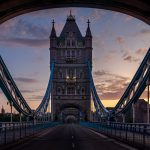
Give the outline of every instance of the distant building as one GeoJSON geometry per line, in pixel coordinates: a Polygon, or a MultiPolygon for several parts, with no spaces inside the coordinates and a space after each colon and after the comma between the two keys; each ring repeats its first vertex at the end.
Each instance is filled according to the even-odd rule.
{"type": "Polygon", "coordinates": [[[1,112],[2,115],[5,114],[5,110],[3,106],[2,105],[1,112]]]}
{"type": "MultiPolygon", "coordinates": [[[[147,121],[147,102],[143,99],[139,99],[135,104],[135,123],[146,123],[147,121]]],[[[131,107],[130,112],[129,110],[126,114],[126,122],[132,122],[133,118],[133,110],[131,107]]]]}

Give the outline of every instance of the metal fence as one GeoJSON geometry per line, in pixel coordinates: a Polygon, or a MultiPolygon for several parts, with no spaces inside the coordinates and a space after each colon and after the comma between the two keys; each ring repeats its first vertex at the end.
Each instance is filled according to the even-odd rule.
{"type": "Polygon", "coordinates": [[[42,122],[38,123],[29,122],[15,123],[17,122],[11,123],[7,123],[7,122],[5,123],[0,123],[0,145],[2,145],[13,142],[26,137],[29,136],[33,135],[38,132],[42,130],[47,128],[56,126],[57,125],[61,123],[56,122],[46,122],[40,123],[42,122]]]}
{"type": "Polygon", "coordinates": [[[80,124],[83,126],[87,127],[104,134],[109,136],[123,141],[136,147],[144,149],[150,149],[150,124],[142,124],[122,123],[116,123],[112,122],[106,123],[93,122],[95,123],[87,122],[81,122],[80,124]]]}

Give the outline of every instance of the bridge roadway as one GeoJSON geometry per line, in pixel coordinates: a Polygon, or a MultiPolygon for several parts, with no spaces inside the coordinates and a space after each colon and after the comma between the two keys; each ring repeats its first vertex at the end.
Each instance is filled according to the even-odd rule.
{"type": "Polygon", "coordinates": [[[31,138],[30,136],[30,138],[12,146],[11,149],[9,146],[9,149],[14,150],[134,150],[136,149],[109,138],[84,127],[74,124],[67,124],[65,125],[61,125],[45,130],[31,138]]]}

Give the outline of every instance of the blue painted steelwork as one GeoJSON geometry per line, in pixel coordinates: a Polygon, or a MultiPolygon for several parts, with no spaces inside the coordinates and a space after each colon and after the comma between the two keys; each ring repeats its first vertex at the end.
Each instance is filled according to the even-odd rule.
{"type": "Polygon", "coordinates": [[[113,110],[112,109],[111,116],[115,116],[123,114],[128,110],[129,110],[134,102],[135,104],[145,89],[147,85],[147,81],[149,80],[150,74],[150,49],[149,49],[140,66],[133,78],[123,95],[113,110]]]}
{"type": "Polygon", "coordinates": [[[99,114],[102,116],[108,116],[109,112],[104,106],[99,98],[98,94],[97,94],[93,79],[91,69],[90,62],[88,62],[88,69],[90,81],[90,86],[91,92],[93,99],[96,110],[98,113],[99,114]]]}
{"type": "Polygon", "coordinates": [[[54,70],[54,63],[53,63],[51,68],[51,72],[49,81],[46,92],[44,96],[42,101],[38,107],[35,112],[35,115],[42,113],[45,113],[47,109],[49,101],[50,101],[50,97],[52,85],[53,74],[54,70]]]}
{"type": "Polygon", "coordinates": [[[27,116],[37,116],[46,112],[50,98],[52,82],[54,66],[54,63],[52,64],[50,77],[46,92],[43,98],[43,99],[37,109],[34,111],[30,108],[26,101],[23,97],[16,84],[9,72],[1,56],[0,57],[0,86],[1,88],[8,100],[15,108],[18,112],[23,114],[27,116]]]}
{"type": "MultiPolygon", "coordinates": [[[[147,85],[147,82],[149,82],[150,74],[150,49],[149,49],[141,64],[133,78],[123,95],[115,107],[112,111],[108,111],[104,106],[99,98],[98,94],[97,94],[92,75],[90,62],[88,62],[88,68],[90,83],[90,91],[92,95],[95,108],[98,116],[107,118],[110,117],[114,117],[118,115],[124,114],[127,110],[129,110],[133,103],[136,103],[139,98],[145,89],[147,85]]],[[[13,106],[15,107],[17,111],[27,116],[37,116],[42,115],[46,112],[50,98],[52,83],[54,68],[54,63],[52,64],[50,77],[46,92],[44,96],[42,101],[36,110],[33,112],[24,99],[16,85],[7,68],[1,56],[0,57],[0,85],[9,102],[13,102],[13,106]]]]}
{"type": "Polygon", "coordinates": [[[89,76],[91,83],[91,92],[93,97],[94,105],[96,109],[96,111],[100,112],[101,116],[108,117],[114,117],[118,115],[124,114],[127,110],[129,110],[133,103],[136,103],[139,98],[145,89],[147,85],[147,82],[149,82],[150,74],[150,49],[149,49],[141,64],[133,78],[126,90],[121,98],[118,102],[113,110],[109,112],[103,105],[96,91],[96,89],[93,81],[90,64],[88,63],[89,76]]]}
{"type": "Polygon", "coordinates": [[[10,103],[13,103],[13,105],[16,109],[19,112],[25,115],[30,116],[31,113],[32,115],[32,111],[28,104],[26,102],[19,90],[16,84],[10,74],[1,56],[0,57],[0,86],[4,93],[10,103]]]}

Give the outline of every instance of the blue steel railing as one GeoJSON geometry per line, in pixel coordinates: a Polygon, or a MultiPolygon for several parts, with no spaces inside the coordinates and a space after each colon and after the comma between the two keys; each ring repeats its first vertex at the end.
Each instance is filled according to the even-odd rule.
{"type": "Polygon", "coordinates": [[[146,150],[150,149],[150,124],[136,123],[135,124],[131,123],[118,123],[110,122],[106,123],[92,122],[80,122],[80,125],[87,127],[101,133],[111,137],[115,138],[132,145],[136,147],[141,148],[146,150]]]}
{"type": "Polygon", "coordinates": [[[8,143],[11,143],[24,138],[30,136],[32,136],[37,133],[45,129],[53,127],[62,123],[58,122],[40,122],[36,123],[32,122],[25,122],[19,123],[21,122],[17,123],[18,122],[11,123],[5,122],[7,123],[2,122],[4,123],[0,123],[0,145],[4,145],[8,143]]]}

